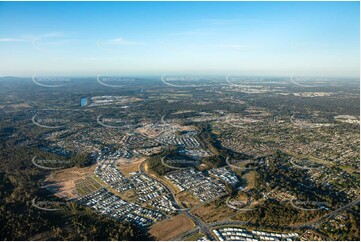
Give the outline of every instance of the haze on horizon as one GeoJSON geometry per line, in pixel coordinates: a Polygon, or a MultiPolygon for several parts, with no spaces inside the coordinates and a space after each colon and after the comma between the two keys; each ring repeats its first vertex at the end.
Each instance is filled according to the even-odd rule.
{"type": "Polygon", "coordinates": [[[360,10],[359,2],[0,2],[0,15],[0,76],[30,76],[34,74],[64,75],[131,74],[192,73],[209,74],[243,73],[249,75],[273,75],[336,76],[359,77],[360,69],[360,10]]]}

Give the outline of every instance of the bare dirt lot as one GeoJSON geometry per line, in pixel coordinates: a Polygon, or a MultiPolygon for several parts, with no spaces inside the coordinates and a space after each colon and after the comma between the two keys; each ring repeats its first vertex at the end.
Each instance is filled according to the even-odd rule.
{"type": "Polygon", "coordinates": [[[94,164],[93,166],[84,168],[77,168],[75,167],[54,172],[46,178],[45,182],[47,189],[53,192],[55,196],[63,197],[68,198],[76,198],[77,194],[76,193],[76,185],[77,181],[85,178],[88,174],[92,174],[96,166],[94,164]]]}
{"type": "Polygon", "coordinates": [[[129,177],[129,173],[137,171],[141,170],[140,169],[140,164],[147,158],[143,157],[142,158],[136,159],[130,164],[124,163],[126,162],[119,161],[117,167],[126,177],[129,177]]]}
{"type": "Polygon", "coordinates": [[[178,236],[187,231],[191,230],[194,226],[194,225],[191,219],[182,214],[175,216],[168,220],[162,221],[156,224],[151,227],[150,232],[157,240],[169,240],[178,236]]]}
{"type": "Polygon", "coordinates": [[[161,134],[163,131],[160,129],[155,128],[151,126],[147,128],[140,128],[136,129],[136,132],[138,132],[149,138],[154,138],[161,134]]]}
{"type": "Polygon", "coordinates": [[[255,171],[251,171],[247,173],[243,176],[247,181],[247,184],[246,189],[248,190],[254,188],[255,188],[255,184],[257,177],[257,173],[255,171]]]}

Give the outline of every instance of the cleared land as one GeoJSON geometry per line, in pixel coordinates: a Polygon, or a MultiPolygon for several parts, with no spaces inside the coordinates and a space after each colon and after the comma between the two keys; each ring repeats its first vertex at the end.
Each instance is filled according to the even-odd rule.
{"type": "Polygon", "coordinates": [[[192,213],[196,215],[202,219],[203,221],[207,223],[221,221],[227,219],[228,219],[237,212],[237,211],[228,207],[223,203],[223,204],[218,206],[216,202],[212,202],[212,203],[204,205],[193,210],[192,209],[192,213]]]}
{"type": "Polygon", "coordinates": [[[193,195],[188,193],[189,192],[182,192],[178,194],[177,193],[176,197],[178,201],[183,207],[190,208],[194,207],[200,204],[200,201],[195,198],[194,197],[193,195]]]}
{"type": "Polygon", "coordinates": [[[247,184],[246,189],[248,190],[254,188],[255,188],[255,184],[257,172],[253,171],[251,171],[247,173],[242,177],[245,178],[247,180],[247,184]]]}
{"type": "Polygon", "coordinates": [[[127,177],[131,176],[129,174],[129,173],[139,171],[140,169],[140,164],[147,159],[145,158],[147,157],[143,157],[135,160],[131,164],[127,164],[123,162],[119,162],[118,166],[117,164],[117,169],[118,169],[127,177]]]}
{"type": "Polygon", "coordinates": [[[83,196],[93,192],[96,191],[102,187],[102,186],[95,178],[94,180],[94,176],[87,176],[87,177],[83,179],[79,179],[76,183],[76,190],[78,194],[78,195],[83,196]]]}
{"type": "Polygon", "coordinates": [[[163,221],[156,224],[151,227],[150,232],[157,240],[169,240],[186,232],[190,230],[194,227],[194,225],[191,219],[182,214],[175,216],[168,220],[163,221]]]}
{"type": "MultiPolygon", "coordinates": [[[[45,183],[47,188],[53,192],[55,196],[67,198],[76,198],[77,196],[76,189],[76,185],[80,182],[87,180],[86,176],[94,171],[96,165],[92,165],[94,166],[83,168],[79,168],[75,167],[58,171],[57,171],[46,178],[45,183]]],[[[92,182],[91,186],[89,187],[93,187],[92,182]]]]}

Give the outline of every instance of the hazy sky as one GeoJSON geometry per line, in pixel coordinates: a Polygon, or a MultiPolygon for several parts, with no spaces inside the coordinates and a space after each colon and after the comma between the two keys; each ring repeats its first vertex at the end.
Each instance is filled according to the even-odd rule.
{"type": "Polygon", "coordinates": [[[71,75],[122,74],[148,74],[181,73],[217,74],[243,73],[249,75],[316,75],[339,76],[359,76],[360,54],[359,2],[189,2],[144,2],[101,2],[73,2],[47,3],[43,2],[27,3],[16,2],[8,3],[0,2],[0,76],[8,75],[19,76],[38,74],[71,75]]]}

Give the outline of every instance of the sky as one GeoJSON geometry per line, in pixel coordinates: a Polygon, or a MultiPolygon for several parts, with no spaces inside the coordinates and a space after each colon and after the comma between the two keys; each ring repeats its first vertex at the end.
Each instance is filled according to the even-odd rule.
{"type": "Polygon", "coordinates": [[[63,75],[135,75],[188,73],[193,74],[222,74],[328,76],[360,77],[360,9],[359,2],[0,2],[0,76],[63,75]]]}

